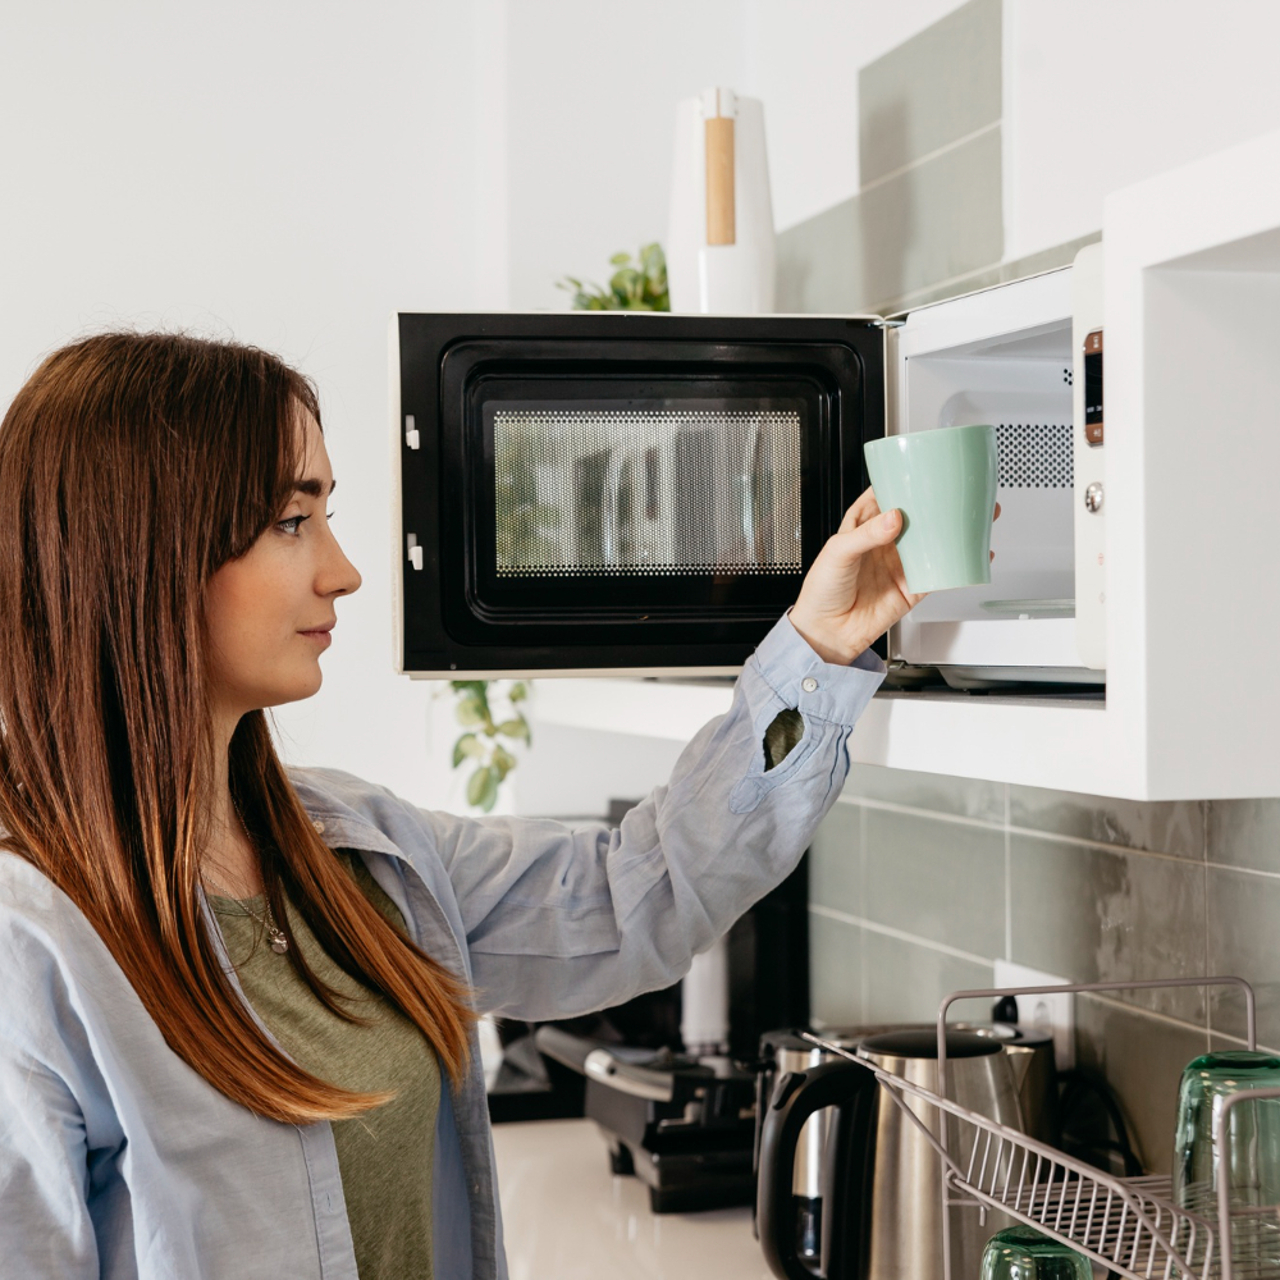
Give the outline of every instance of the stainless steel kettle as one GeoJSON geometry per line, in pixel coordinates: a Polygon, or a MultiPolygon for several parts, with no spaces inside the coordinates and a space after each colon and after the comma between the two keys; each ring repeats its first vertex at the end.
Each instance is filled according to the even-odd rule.
{"type": "MultiPolygon", "coordinates": [[[[943,1274],[941,1160],[917,1125],[891,1099],[884,1099],[873,1072],[851,1062],[839,1061],[778,1077],[761,1126],[757,1218],[762,1249],[773,1273],[787,1280],[921,1280],[943,1274]],[[826,1107],[836,1108],[822,1156],[821,1190],[824,1209],[820,1247],[815,1258],[802,1256],[792,1196],[796,1146],[812,1115],[826,1107]]],[[[948,1096],[962,1105],[1016,1129],[1023,1129],[1012,1059],[997,1039],[953,1030],[947,1034],[948,1096]]],[[[863,1039],[857,1053],[882,1069],[937,1093],[937,1035],[932,1028],[898,1031],[863,1039]]],[[[952,1275],[976,1277],[985,1240],[1005,1222],[980,1224],[976,1213],[951,1211],[952,1275]]],[[[909,1097],[905,1101],[922,1124],[938,1137],[943,1113],[909,1097]]],[[[949,1149],[966,1158],[956,1133],[948,1132],[949,1149]]]]}

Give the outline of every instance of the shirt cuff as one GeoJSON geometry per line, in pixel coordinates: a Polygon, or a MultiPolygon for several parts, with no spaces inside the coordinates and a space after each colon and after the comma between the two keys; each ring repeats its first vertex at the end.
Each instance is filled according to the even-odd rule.
{"type": "Polygon", "coordinates": [[[824,662],[797,630],[785,614],[762,641],[751,660],[763,678],[785,706],[794,707],[804,715],[852,726],[863,712],[884,679],[885,665],[873,651],[867,650],[847,666],[824,662]]]}

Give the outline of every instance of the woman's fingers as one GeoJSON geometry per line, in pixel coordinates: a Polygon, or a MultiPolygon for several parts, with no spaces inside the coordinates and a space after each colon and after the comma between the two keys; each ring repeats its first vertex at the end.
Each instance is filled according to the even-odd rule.
{"type": "Polygon", "coordinates": [[[872,519],[881,513],[872,488],[867,488],[848,509],[843,518],[839,529],[839,533],[846,533],[872,519]]]}
{"type": "Polygon", "coordinates": [[[876,516],[867,518],[849,530],[843,526],[837,536],[840,552],[844,558],[851,560],[862,556],[875,549],[892,543],[901,531],[901,515],[896,509],[882,514],[877,510],[876,516]]]}

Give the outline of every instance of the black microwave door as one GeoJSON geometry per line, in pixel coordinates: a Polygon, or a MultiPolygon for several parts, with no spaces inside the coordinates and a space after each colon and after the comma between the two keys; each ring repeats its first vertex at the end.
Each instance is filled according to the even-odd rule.
{"type": "Polygon", "coordinates": [[[883,337],[875,323],[827,318],[571,315],[401,316],[402,413],[414,416],[421,447],[402,450],[405,533],[424,548],[422,571],[404,564],[405,669],[477,671],[731,666],[741,662],[795,598],[805,571],[866,481],[861,444],[884,431],[883,337]]]}

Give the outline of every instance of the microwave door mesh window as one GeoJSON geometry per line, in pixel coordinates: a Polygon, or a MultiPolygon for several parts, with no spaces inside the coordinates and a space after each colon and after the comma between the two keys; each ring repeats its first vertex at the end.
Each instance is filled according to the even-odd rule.
{"type": "Polygon", "coordinates": [[[501,578],[625,575],[794,574],[802,568],[801,515],[801,413],[794,409],[659,408],[619,410],[507,407],[493,412],[496,573],[501,578]]]}

